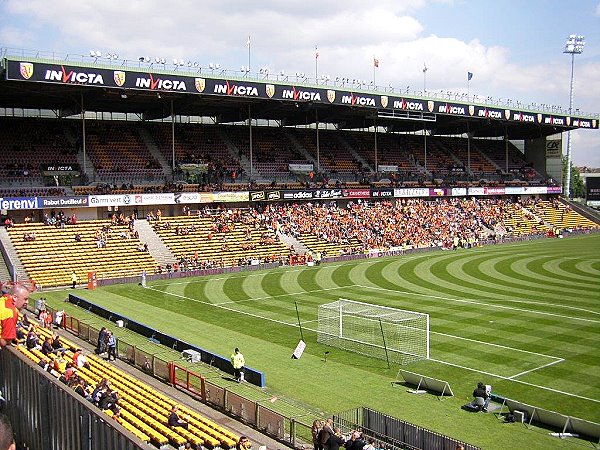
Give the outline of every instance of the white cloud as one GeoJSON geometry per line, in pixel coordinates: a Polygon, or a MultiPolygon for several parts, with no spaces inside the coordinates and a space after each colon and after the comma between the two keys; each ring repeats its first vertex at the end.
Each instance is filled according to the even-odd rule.
{"type": "Polygon", "coordinates": [[[598,3],[597,7],[596,5],[595,15],[598,17],[600,17],[600,3],[598,3]]]}
{"type": "Polygon", "coordinates": [[[22,48],[29,45],[33,40],[33,32],[25,30],[15,27],[11,26],[8,26],[0,28],[0,42],[8,46],[22,48]]]}
{"type": "MultiPolygon", "coordinates": [[[[477,39],[463,41],[451,36],[424,34],[425,26],[416,19],[416,13],[428,4],[428,0],[380,0],[373,3],[362,0],[283,2],[276,0],[253,2],[237,0],[226,2],[214,0],[129,1],[115,0],[75,2],[71,0],[6,0],[2,5],[10,17],[24,20],[10,20],[11,26],[0,29],[0,41],[15,46],[39,45],[40,50],[87,53],[90,49],[118,52],[121,56],[135,60],[141,55],[191,59],[205,65],[210,61],[220,63],[222,67],[234,70],[247,63],[247,36],[252,35],[252,69],[267,66],[272,71],[303,72],[312,77],[315,70],[314,45],[319,46],[318,73],[372,81],[374,54],[381,62],[376,74],[378,84],[421,90],[423,86],[423,62],[428,66],[427,89],[463,92],[467,89],[467,70],[474,73],[469,92],[499,98],[558,105],[568,108],[570,65],[563,55],[544,64],[531,65],[526,61],[515,61],[506,47],[485,45],[477,39]]],[[[593,59],[576,61],[575,108],[597,112],[600,101],[600,64],[593,59]]],[[[597,131],[582,131],[577,139],[578,150],[586,151],[582,157],[594,158],[598,147],[597,131]]],[[[452,0],[433,0],[434,3],[453,3],[452,0]]],[[[600,14],[600,3],[595,12],[600,14]]]]}

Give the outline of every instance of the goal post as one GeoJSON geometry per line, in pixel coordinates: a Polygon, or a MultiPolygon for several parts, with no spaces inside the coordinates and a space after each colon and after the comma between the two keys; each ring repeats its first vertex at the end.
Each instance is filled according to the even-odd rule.
{"type": "Polygon", "coordinates": [[[428,314],[382,306],[341,298],[334,302],[320,305],[318,311],[317,342],[334,347],[380,359],[386,360],[401,364],[406,364],[422,359],[429,359],[429,318],[428,314]]]}

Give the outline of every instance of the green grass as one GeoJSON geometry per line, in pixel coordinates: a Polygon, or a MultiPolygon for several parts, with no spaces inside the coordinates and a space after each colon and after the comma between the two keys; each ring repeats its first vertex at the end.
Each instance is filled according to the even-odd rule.
{"type": "MultiPolygon", "coordinates": [[[[324,411],[336,412],[364,405],[486,448],[549,448],[573,448],[577,443],[548,437],[546,430],[529,431],[519,424],[503,425],[492,415],[468,414],[459,407],[471,399],[471,392],[478,381],[493,385],[494,392],[523,402],[600,423],[600,235],[555,240],[545,240],[465,250],[432,253],[322,265],[317,268],[300,267],[149,283],[150,290],[134,285],[119,285],[77,293],[107,308],[222,355],[229,355],[234,347],[240,346],[248,365],[265,372],[268,391],[324,411]],[[318,304],[334,301],[341,297],[430,314],[431,340],[431,359],[410,364],[405,369],[449,381],[456,396],[440,401],[433,395],[415,396],[390,383],[396,376],[398,365],[388,369],[386,362],[319,345],[315,333],[318,304]],[[300,337],[294,301],[298,306],[307,348],[300,361],[289,358],[300,337]],[[327,349],[330,353],[326,363],[322,358],[327,349]]],[[[43,293],[53,305],[65,296],[64,292],[43,293]]],[[[85,317],[87,313],[70,306],[71,314],[85,317]]]]}

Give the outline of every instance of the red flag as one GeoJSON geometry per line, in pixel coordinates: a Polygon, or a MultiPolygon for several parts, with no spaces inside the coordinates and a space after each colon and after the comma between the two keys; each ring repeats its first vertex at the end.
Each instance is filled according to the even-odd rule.
{"type": "Polygon", "coordinates": [[[374,57],[373,61],[374,67],[377,67],[375,68],[379,67],[379,61],[378,59],[374,57]]]}

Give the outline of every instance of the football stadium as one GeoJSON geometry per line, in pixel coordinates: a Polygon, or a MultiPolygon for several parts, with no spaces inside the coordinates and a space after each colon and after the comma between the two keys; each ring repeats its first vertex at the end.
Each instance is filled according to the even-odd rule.
{"type": "Polygon", "coordinates": [[[3,49],[0,70],[0,111],[2,162],[0,249],[3,255],[2,288],[8,306],[30,291],[28,305],[20,311],[14,337],[6,335],[12,315],[3,316],[0,367],[3,412],[11,421],[17,448],[35,449],[250,449],[241,436],[248,436],[254,448],[335,449],[339,439],[348,449],[409,449],[598,448],[600,439],[600,215],[563,189],[562,139],[570,129],[598,133],[599,117],[555,108],[477,100],[467,96],[381,89],[339,79],[324,81],[280,75],[257,78],[180,64],[171,71],[163,61],[108,61],[95,54],[78,58],[3,49]]]}

